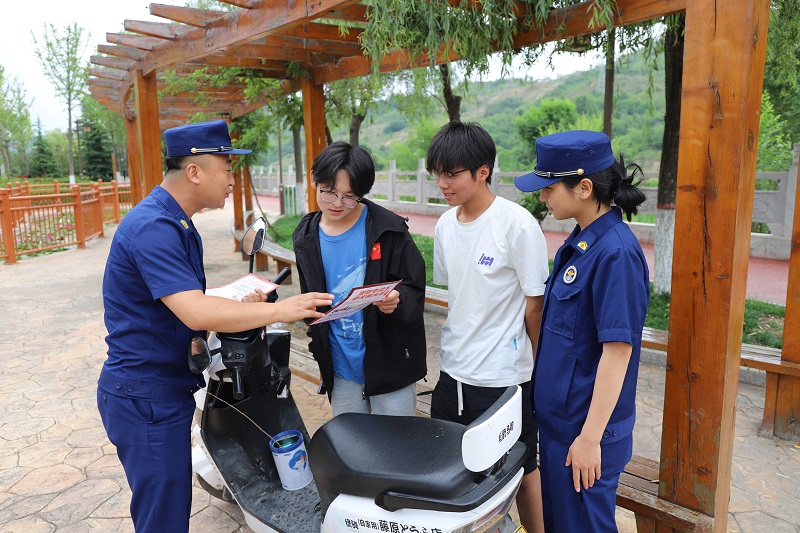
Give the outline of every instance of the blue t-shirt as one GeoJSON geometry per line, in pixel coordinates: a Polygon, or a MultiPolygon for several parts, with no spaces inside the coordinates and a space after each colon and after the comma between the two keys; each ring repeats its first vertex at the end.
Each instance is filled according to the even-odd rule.
{"type": "MultiPolygon", "coordinates": [[[[325,272],[326,290],[334,296],[333,305],[338,304],[349,294],[351,290],[364,284],[367,259],[366,242],[366,225],[367,207],[365,206],[356,224],[344,233],[336,236],[328,236],[320,227],[319,231],[321,254],[325,272]]],[[[363,311],[359,311],[353,315],[330,322],[329,336],[334,372],[338,376],[362,384],[364,383],[364,365],[365,345],[362,332],[363,322],[363,311]]]]}

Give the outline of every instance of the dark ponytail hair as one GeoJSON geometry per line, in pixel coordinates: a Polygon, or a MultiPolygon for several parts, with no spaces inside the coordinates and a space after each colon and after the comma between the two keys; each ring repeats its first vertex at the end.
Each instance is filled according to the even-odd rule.
{"type": "Polygon", "coordinates": [[[629,223],[633,214],[637,214],[638,206],[644,202],[646,198],[643,192],[637,186],[643,181],[644,175],[640,165],[633,163],[625,166],[624,157],[620,154],[619,160],[614,162],[612,166],[604,170],[585,176],[577,176],[565,178],[564,182],[567,187],[572,189],[578,185],[582,179],[590,179],[594,185],[593,194],[598,204],[598,212],[603,205],[615,205],[621,208],[629,223]],[[638,180],[634,182],[636,175],[640,176],[638,180]]]}

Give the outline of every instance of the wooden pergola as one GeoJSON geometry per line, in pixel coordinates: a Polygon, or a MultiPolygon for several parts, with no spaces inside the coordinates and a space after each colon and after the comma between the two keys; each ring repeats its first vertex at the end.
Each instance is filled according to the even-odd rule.
{"type": "MultiPolygon", "coordinates": [[[[685,11],[686,21],[672,293],[660,466],[659,498],[714,517],[714,531],[726,531],[742,330],[748,262],[760,108],[770,4],[768,0],[618,0],[615,26],[623,26],[685,11]]],[[[372,65],[357,43],[370,9],[356,0],[223,0],[240,8],[227,14],[151,3],[149,12],[172,22],[160,23],[125,20],[125,29],[133,34],[107,34],[108,45],[100,45],[89,80],[92,93],[100,102],[127,118],[131,185],[140,199],[162,179],[161,130],[183,122],[198,109],[186,94],[157,98],[163,72],[171,69],[183,74],[208,66],[237,66],[261,70],[264,76],[283,80],[286,91],[303,91],[307,169],[326,143],[323,85],[335,80],[369,74],[372,65]],[[286,79],[288,61],[297,61],[311,76],[297,80],[286,79]],[[351,28],[344,36],[337,24],[351,28]]],[[[768,385],[765,425],[774,424],[775,435],[799,439],[800,378],[777,374],[768,385]]],[[[597,27],[590,29],[588,2],[552,11],[544,27],[518,32],[513,46],[519,48],[600,31],[597,27]]],[[[800,363],[800,328],[790,328],[800,310],[800,208],[795,216],[782,360],[790,365],[800,363]]],[[[237,118],[264,103],[245,103],[239,86],[222,90],[207,111],[237,118]]],[[[425,56],[412,64],[407,53],[397,50],[385,55],[379,67],[384,71],[428,65],[425,56]]],[[[237,219],[241,221],[241,194],[238,195],[237,219]]],[[[312,195],[308,209],[317,209],[312,195]]]]}

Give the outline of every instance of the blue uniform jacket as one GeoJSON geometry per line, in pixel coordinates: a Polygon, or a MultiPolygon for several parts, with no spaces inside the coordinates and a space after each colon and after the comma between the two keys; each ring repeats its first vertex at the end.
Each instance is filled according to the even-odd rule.
{"type": "Polygon", "coordinates": [[[193,393],[202,380],[189,371],[187,352],[191,337],[203,334],[187,327],[161,302],[160,297],[190,290],[205,290],[206,284],[203,266],[202,241],[191,220],[167,191],[158,186],[125,216],[114,235],[103,280],[103,296],[107,331],[108,356],[100,376],[99,386],[112,394],[158,401],[184,399],[193,393]]]}
{"type": "Polygon", "coordinates": [[[553,270],[546,287],[540,334],[532,380],[531,406],[541,431],[565,444],[571,444],[581,431],[589,411],[603,342],[624,342],[633,346],[632,353],[620,396],[601,440],[601,444],[618,441],[632,433],[635,417],[636,385],[641,346],[641,338],[649,297],[649,274],[646,261],[638,241],[622,219],[620,209],[614,208],[582,230],[577,226],[556,254],[553,270]]]}

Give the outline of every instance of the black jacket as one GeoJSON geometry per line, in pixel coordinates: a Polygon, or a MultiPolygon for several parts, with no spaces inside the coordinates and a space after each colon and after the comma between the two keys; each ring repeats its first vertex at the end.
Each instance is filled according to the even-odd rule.
{"type": "MultiPolygon", "coordinates": [[[[366,246],[368,257],[364,283],[367,285],[402,279],[402,283],[395,288],[400,294],[400,303],[392,314],[384,314],[373,304],[363,310],[363,331],[366,351],[364,360],[365,394],[371,396],[393,392],[424,378],[427,372],[425,331],[423,315],[426,273],[424,261],[408,230],[405,219],[368,200],[363,200],[368,210],[366,221],[366,246]],[[373,251],[376,243],[380,245],[380,254],[373,251]]],[[[302,292],[327,292],[319,242],[319,226],[321,212],[307,214],[300,222],[292,236],[302,292]]],[[[330,348],[328,322],[309,327],[308,334],[311,338],[309,348],[319,365],[322,381],[331,397],[334,373],[330,348]]]]}

